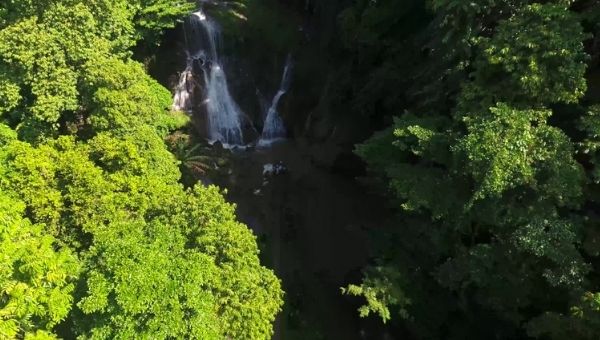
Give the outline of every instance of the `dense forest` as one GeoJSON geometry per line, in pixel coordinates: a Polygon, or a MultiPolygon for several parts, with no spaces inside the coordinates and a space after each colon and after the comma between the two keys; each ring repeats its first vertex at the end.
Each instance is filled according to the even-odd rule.
{"type": "Polygon", "coordinates": [[[0,3],[0,339],[600,339],[600,0],[242,0],[226,1],[146,0],[5,0],[0,3]]]}
{"type": "Polygon", "coordinates": [[[186,115],[169,112],[171,93],[147,75],[142,64],[131,59],[131,48],[139,41],[155,44],[163,29],[172,25],[194,7],[182,1],[66,1],[11,1],[0,10],[2,145],[1,153],[2,251],[1,279],[2,302],[0,332],[2,338],[46,339],[55,337],[104,339],[175,338],[215,339],[220,338],[257,339],[270,337],[272,322],[282,303],[281,285],[272,272],[259,264],[257,244],[250,231],[235,220],[232,206],[226,203],[217,188],[200,186],[186,189],[178,182],[180,176],[175,157],[168,150],[163,140],[170,131],[187,123],[186,115]]]}

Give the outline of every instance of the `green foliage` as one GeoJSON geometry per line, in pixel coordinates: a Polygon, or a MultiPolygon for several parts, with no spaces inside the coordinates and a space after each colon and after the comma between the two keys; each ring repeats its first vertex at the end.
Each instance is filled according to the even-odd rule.
{"type": "MultiPolygon", "coordinates": [[[[50,33],[44,25],[39,25],[34,17],[19,22],[4,29],[0,33],[0,58],[4,67],[2,67],[2,78],[13,79],[19,79],[21,92],[31,92],[26,98],[21,98],[27,114],[26,118],[49,123],[56,123],[62,111],[77,109],[77,91],[76,87],[77,75],[68,67],[65,53],[54,35],[50,33]],[[5,76],[8,71],[13,76],[5,76]]],[[[8,106],[1,111],[6,111],[17,103],[17,97],[13,94],[8,106]]],[[[12,92],[17,92],[15,87],[12,92]]]]}
{"type": "Polygon", "coordinates": [[[365,297],[367,305],[362,306],[358,309],[360,317],[367,317],[372,313],[376,314],[385,322],[391,319],[391,314],[388,307],[400,305],[402,306],[399,312],[401,317],[407,318],[408,314],[405,308],[412,303],[399,288],[397,282],[399,279],[400,273],[393,268],[377,267],[375,275],[366,274],[361,286],[351,284],[346,288],[342,288],[342,293],[349,295],[365,297]]]}
{"type": "Polygon", "coordinates": [[[544,337],[550,339],[558,339],[573,338],[585,340],[596,339],[600,328],[600,296],[598,293],[586,292],[581,297],[578,303],[571,307],[569,313],[565,315],[558,313],[547,313],[533,320],[528,327],[528,335],[538,338],[544,337]]]}
{"type": "Polygon", "coordinates": [[[566,10],[564,6],[533,4],[522,8],[513,16],[499,23],[495,34],[490,38],[479,38],[482,53],[476,64],[477,70],[475,74],[477,86],[488,95],[493,96],[495,100],[534,106],[560,102],[570,103],[575,102],[585,93],[586,85],[584,76],[586,67],[585,61],[587,56],[583,50],[583,42],[585,35],[576,15],[566,10]]]}
{"type": "Polygon", "coordinates": [[[152,336],[157,338],[184,337],[215,339],[227,335],[237,338],[269,338],[272,332],[271,323],[281,305],[280,283],[271,271],[260,266],[255,238],[245,226],[236,222],[233,207],[227,205],[216,188],[197,187],[186,193],[178,182],[178,172],[174,158],[163,146],[154,131],[150,128],[146,134],[128,134],[122,139],[103,132],[86,143],[77,143],[70,137],[63,137],[35,148],[16,140],[5,147],[2,155],[5,189],[14,192],[26,202],[33,220],[41,222],[65,243],[78,250],[85,264],[84,278],[87,286],[76,305],[81,309],[75,319],[75,333],[99,339],[142,337],[152,336]]]}
{"type": "MultiPolygon", "coordinates": [[[[45,17],[56,7],[64,7],[70,9],[81,10],[83,5],[94,15],[99,35],[113,43],[120,48],[131,47],[136,41],[141,39],[150,44],[157,43],[163,29],[174,27],[175,23],[191,11],[194,7],[193,3],[183,0],[136,0],[132,1],[118,0],[92,0],[88,1],[74,0],[62,0],[58,2],[45,2],[26,0],[13,0],[0,8],[0,28],[3,28],[23,18],[38,16],[45,17]]],[[[60,20],[69,20],[73,18],[64,17],[60,20]]],[[[83,26],[80,33],[84,33],[83,26]]]]}
{"type": "Polygon", "coordinates": [[[181,113],[172,113],[168,111],[171,104],[171,93],[146,74],[141,64],[131,61],[122,61],[116,58],[105,58],[98,60],[92,60],[85,65],[85,85],[90,94],[89,112],[89,120],[91,127],[94,131],[121,131],[125,133],[141,125],[146,125],[154,127],[164,136],[167,132],[185,124],[189,120],[181,113]]]}
{"type": "Polygon", "coordinates": [[[367,143],[357,146],[357,153],[371,164],[373,168],[390,179],[390,187],[398,198],[403,209],[415,212],[426,210],[432,212],[432,217],[438,219],[462,211],[460,198],[464,198],[469,194],[464,192],[467,183],[463,181],[460,185],[454,185],[462,180],[443,169],[452,165],[452,157],[448,144],[455,138],[447,131],[452,122],[443,117],[431,117],[421,118],[409,113],[395,119],[395,124],[393,128],[375,136],[367,143]],[[431,164],[422,164],[409,162],[413,156],[424,156],[430,160],[431,164]]]}
{"type": "Polygon", "coordinates": [[[0,331],[5,338],[47,339],[57,336],[69,338],[116,339],[148,338],[241,339],[266,339],[272,336],[272,323],[282,304],[281,284],[271,270],[260,266],[255,237],[248,228],[235,220],[234,206],[228,205],[217,188],[197,186],[186,190],[181,183],[177,160],[168,150],[164,139],[171,131],[186,124],[189,119],[183,113],[170,113],[171,96],[168,90],[149,77],[141,64],[131,60],[129,48],[141,39],[150,44],[155,43],[164,28],[171,27],[194,4],[177,0],[148,1],[63,0],[47,2],[12,1],[0,9],[0,121],[0,207],[1,278],[0,331]]]}
{"type": "Polygon", "coordinates": [[[195,3],[185,0],[136,0],[123,2],[129,5],[129,10],[133,12],[133,21],[136,27],[136,31],[139,32],[139,39],[143,39],[146,43],[158,43],[158,39],[165,29],[174,27],[177,20],[181,20],[181,18],[191,12],[195,7],[195,3]]]}
{"type": "MultiPolygon", "coordinates": [[[[357,147],[356,153],[367,161],[371,170],[388,184],[392,201],[397,204],[401,222],[391,233],[394,243],[382,248],[381,259],[387,271],[369,271],[362,284],[349,286],[351,294],[364,296],[367,301],[360,311],[363,316],[375,311],[386,322],[396,309],[417,338],[520,338],[525,336],[563,338],[568,334],[577,334],[584,340],[596,333],[599,314],[592,293],[587,293],[581,301],[582,292],[593,289],[593,263],[583,252],[584,235],[591,233],[593,218],[583,205],[591,188],[586,187],[586,160],[577,156],[571,130],[563,127],[576,123],[574,117],[566,123],[554,117],[565,117],[557,103],[577,103],[586,90],[586,56],[583,43],[586,38],[578,15],[569,9],[570,1],[553,1],[542,4],[525,1],[486,1],[478,3],[442,0],[430,2],[436,12],[431,33],[442,37],[447,45],[441,49],[446,70],[438,69],[440,55],[432,51],[433,58],[423,64],[440,73],[446,85],[458,81],[450,101],[431,105],[418,101],[412,104],[415,109],[396,118],[393,125],[357,147]],[[441,314],[433,316],[423,308],[436,298],[444,303],[441,314]],[[426,114],[421,112],[424,107],[439,108],[426,114]]],[[[597,109],[593,106],[578,124],[585,135],[579,145],[594,166],[589,173],[596,179],[597,109]]]]}
{"type": "Polygon", "coordinates": [[[25,205],[1,192],[0,197],[0,245],[2,252],[0,259],[0,336],[5,339],[17,338],[36,339],[53,339],[52,328],[58,323],[64,320],[72,307],[74,282],[78,274],[79,264],[77,259],[66,247],[58,249],[56,241],[52,236],[45,233],[42,225],[35,225],[23,216],[25,205]]]}
{"type": "Polygon", "coordinates": [[[340,29],[340,36],[346,50],[340,52],[339,62],[344,66],[335,65],[339,70],[336,75],[333,101],[331,109],[336,112],[342,106],[341,112],[348,111],[355,115],[373,116],[379,113],[377,109],[394,110],[404,105],[404,98],[396,89],[406,86],[405,82],[413,80],[405,77],[407,70],[412,67],[411,58],[416,58],[420,51],[405,40],[424,26],[428,15],[425,11],[424,1],[371,1],[361,0],[341,12],[338,17],[340,29]]]}
{"type": "Polygon", "coordinates": [[[580,144],[580,148],[582,153],[589,155],[594,166],[592,175],[593,179],[597,184],[600,179],[600,168],[597,167],[600,163],[600,159],[598,159],[600,148],[600,105],[596,105],[589,108],[587,114],[581,117],[580,124],[581,130],[585,132],[587,137],[580,144]]]}
{"type": "Polygon", "coordinates": [[[566,135],[559,129],[545,125],[551,114],[549,110],[516,110],[500,103],[497,107],[491,107],[488,114],[478,114],[464,118],[468,134],[461,139],[455,149],[467,166],[467,170],[473,177],[476,183],[475,199],[484,198],[488,196],[498,196],[506,191],[522,185],[528,185],[549,191],[541,194],[545,197],[551,197],[553,192],[557,192],[561,202],[575,202],[580,193],[579,187],[580,169],[572,158],[573,149],[566,135]],[[562,187],[554,188],[543,184],[540,179],[562,187]]]}
{"type": "Polygon", "coordinates": [[[38,4],[28,10],[21,8],[9,12],[20,15],[10,20],[15,22],[0,31],[0,75],[3,94],[0,98],[0,112],[4,113],[8,122],[19,127],[23,136],[33,139],[55,134],[61,122],[67,117],[82,114],[95,106],[98,111],[91,121],[93,129],[116,128],[107,124],[105,115],[116,115],[110,119],[118,127],[132,124],[130,119],[141,119],[162,129],[169,129],[184,123],[181,117],[168,117],[169,92],[148,77],[140,65],[132,61],[123,59],[128,53],[127,48],[133,45],[137,39],[150,35],[156,39],[161,29],[173,25],[175,18],[187,13],[190,4],[179,2],[166,1],[150,4],[129,4],[121,1],[113,2],[101,0],[86,2],[72,0],[56,3],[38,4]],[[155,101],[141,105],[125,107],[125,103],[137,103],[143,95],[155,101]],[[139,18],[144,29],[134,31],[134,17],[139,18]],[[152,25],[151,18],[161,21],[152,25]],[[141,36],[135,37],[135,32],[140,32],[141,36]]]}

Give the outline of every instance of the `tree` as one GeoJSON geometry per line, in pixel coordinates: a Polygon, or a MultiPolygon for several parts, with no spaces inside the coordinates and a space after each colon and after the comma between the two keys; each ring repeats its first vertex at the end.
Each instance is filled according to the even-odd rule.
{"type": "Polygon", "coordinates": [[[8,196],[4,192],[0,194],[0,244],[3,253],[0,259],[0,332],[1,338],[50,339],[56,338],[51,329],[66,318],[71,308],[73,299],[74,282],[77,277],[80,265],[77,259],[68,248],[58,247],[55,239],[44,231],[42,225],[35,225],[23,216],[25,205],[8,196]]]}
{"type": "MultiPolygon", "coordinates": [[[[234,207],[227,204],[217,188],[198,185],[189,189],[182,187],[177,161],[163,140],[169,132],[186,124],[189,120],[183,114],[170,112],[170,93],[147,74],[141,64],[131,60],[129,48],[141,39],[153,44],[163,29],[174,25],[177,18],[190,9],[190,4],[180,0],[150,1],[61,0],[50,2],[12,1],[0,10],[0,115],[0,192],[20,203],[10,218],[21,222],[11,222],[7,241],[21,236],[25,241],[13,258],[2,255],[13,266],[21,268],[20,261],[43,260],[31,274],[34,288],[47,275],[51,276],[39,291],[31,290],[32,306],[8,320],[5,328],[10,336],[31,335],[105,339],[158,338],[189,338],[210,339],[235,338],[268,339],[272,333],[272,323],[282,304],[281,284],[271,270],[260,265],[255,237],[249,229],[235,220],[234,207]]],[[[28,285],[30,279],[15,272],[28,285]]],[[[8,273],[1,279],[13,280],[8,273]]]]}
{"type": "Polygon", "coordinates": [[[84,286],[75,295],[80,312],[75,315],[75,334],[85,334],[93,338],[128,338],[132,336],[218,338],[227,335],[237,338],[268,338],[271,334],[271,322],[281,306],[280,284],[271,271],[260,266],[255,238],[245,226],[236,222],[233,207],[227,205],[217,189],[198,186],[185,192],[175,177],[165,177],[163,173],[177,172],[173,156],[165,152],[160,164],[171,164],[171,171],[151,166],[148,161],[160,155],[147,156],[133,140],[123,141],[102,134],[87,144],[75,143],[72,138],[63,137],[51,143],[35,148],[18,141],[7,145],[2,156],[8,189],[25,199],[34,219],[42,221],[64,242],[77,249],[84,264],[84,286]]]}
{"type": "MultiPolygon", "coordinates": [[[[439,35],[447,34],[448,42],[460,36],[468,53],[459,54],[444,48],[449,63],[456,58],[471,74],[462,79],[451,110],[421,111],[426,106],[415,104],[416,109],[395,119],[393,127],[379,133],[357,148],[357,152],[391,189],[392,200],[399,205],[401,223],[382,247],[379,270],[369,271],[361,286],[350,286],[350,293],[364,295],[368,302],[365,308],[378,312],[383,319],[403,315],[407,327],[419,338],[514,338],[555,333],[546,315],[567,320],[583,334],[593,334],[596,309],[593,305],[593,293],[583,293],[593,288],[588,275],[593,267],[582,247],[587,227],[587,212],[583,210],[585,177],[584,166],[576,156],[576,146],[569,135],[552,118],[561,105],[577,103],[586,91],[584,41],[586,37],[578,16],[568,9],[569,2],[554,1],[543,4],[518,1],[494,1],[484,4],[461,5],[457,2],[435,1],[433,5],[441,24],[439,35]],[[425,307],[432,303],[442,305],[436,313],[425,307]],[[569,316],[569,304],[576,311],[569,316]],[[395,303],[396,309],[386,310],[395,303]]],[[[582,122],[587,129],[595,126],[592,117],[582,122]]]]}

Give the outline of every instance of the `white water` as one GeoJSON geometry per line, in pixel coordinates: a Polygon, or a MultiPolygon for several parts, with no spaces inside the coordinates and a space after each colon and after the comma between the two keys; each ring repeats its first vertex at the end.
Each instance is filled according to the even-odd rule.
{"type": "Polygon", "coordinates": [[[210,143],[219,142],[226,146],[238,146],[243,144],[243,134],[241,126],[241,118],[243,114],[239,107],[230,94],[225,73],[218,54],[218,50],[220,38],[220,33],[217,25],[201,11],[192,13],[188,22],[191,28],[186,34],[186,44],[190,55],[186,69],[182,74],[175,93],[173,108],[190,110],[194,76],[193,71],[194,62],[198,61],[204,72],[204,98],[203,102],[206,106],[208,138],[210,143]]]}
{"type": "Polygon", "coordinates": [[[242,114],[241,111],[229,93],[226,77],[221,66],[217,64],[213,64],[210,69],[209,75],[205,75],[205,83],[207,84],[206,99],[206,105],[208,117],[209,135],[211,142],[218,141],[228,145],[241,145],[243,142],[243,136],[241,126],[240,118],[242,114]]]}
{"type": "Polygon", "coordinates": [[[172,106],[172,110],[177,111],[190,111],[192,106],[192,100],[193,86],[194,86],[192,70],[193,70],[193,59],[188,57],[187,64],[185,69],[180,75],[178,83],[176,87],[172,106]]]}
{"type": "Polygon", "coordinates": [[[267,146],[286,137],[287,133],[284,123],[277,109],[279,103],[283,95],[286,94],[289,89],[291,78],[291,72],[292,66],[291,57],[288,56],[284,69],[279,90],[274,97],[270,106],[267,112],[262,134],[258,143],[259,146],[267,146]]]}

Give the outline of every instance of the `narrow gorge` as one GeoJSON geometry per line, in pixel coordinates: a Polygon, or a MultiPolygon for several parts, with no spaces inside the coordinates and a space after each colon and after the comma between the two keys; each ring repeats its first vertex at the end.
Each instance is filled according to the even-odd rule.
{"type": "MultiPolygon", "coordinates": [[[[223,39],[219,22],[212,18],[211,12],[222,11],[226,5],[207,5],[192,14],[178,28],[178,36],[184,38],[179,43],[182,71],[177,71],[178,81],[173,83],[173,110],[185,111],[193,120],[192,138],[212,150],[206,152],[224,161],[219,165],[214,159],[209,161],[213,167],[194,176],[205,183],[216,184],[227,191],[226,197],[237,205],[237,217],[252,229],[258,237],[264,263],[273,269],[282,280],[286,296],[286,303],[276,322],[275,339],[361,339],[367,336],[382,336],[383,329],[376,324],[362,321],[355,312],[359,305],[356,300],[343,296],[339,291],[349,280],[357,279],[369,256],[367,231],[377,226],[386,212],[381,206],[383,199],[374,194],[365,196],[364,189],[341,169],[334,169],[333,165],[321,164],[310,155],[313,147],[332,148],[325,142],[309,146],[305,137],[290,135],[280,112],[282,107],[289,115],[295,112],[286,102],[290,90],[301,94],[302,88],[294,88],[295,69],[293,55],[288,52],[278,65],[281,71],[269,73],[255,69],[236,71],[242,73],[262,72],[270,84],[277,84],[277,88],[229,88],[230,69],[244,64],[244,54],[231,49],[229,55],[222,52],[229,42],[223,39]],[[253,93],[257,105],[242,107],[235,99],[235,93],[253,93]],[[356,204],[365,197],[370,197],[371,204],[356,204]]],[[[337,157],[337,151],[332,152],[333,157],[337,157]]]]}

